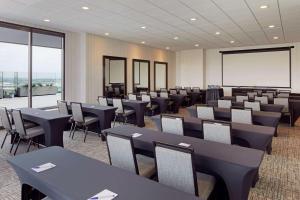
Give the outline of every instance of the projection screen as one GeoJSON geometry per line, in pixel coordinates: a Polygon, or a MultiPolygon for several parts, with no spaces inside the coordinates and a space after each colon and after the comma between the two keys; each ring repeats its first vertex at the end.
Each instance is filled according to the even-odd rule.
{"type": "Polygon", "coordinates": [[[284,48],[260,49],[247,50],[233,51],[229,51],[219,52],[222,53],[222,80],[223,86],[234,87],[236,86],[241,87],[266,87],[287,88],[291,88],[291,47],[282,47],[284,48]]]}

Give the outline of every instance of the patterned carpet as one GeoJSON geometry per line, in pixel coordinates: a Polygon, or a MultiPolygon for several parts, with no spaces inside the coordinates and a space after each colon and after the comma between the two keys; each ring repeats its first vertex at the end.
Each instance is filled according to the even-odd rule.
{"type": "MultiPolygon", "coordinates": [[[[290,128],[285,125],[280,125],[278,129],[279,136],[273,139],[273,150],[272,155],[265,155],[263,162],[260,169],[260,178],[255,188],[252,188],[250,192],[249,199],[254,200],[300,200],[300,122],[298,126],[290,128]]],[[[92,133],[88,134],[86,143],[83,143],[83,134],[79,132],[76,133],[74,140],[69,139],[68,132],[65,132],[64,139],[64,143],[66,148],[71,150],[93,158],[108,162],[106,144],[100,140],[98,136],[92,133]]],[[[11,156],[8,152],[10,146],[8,140],[11,138],[8,138],[5,147],[0,152],[0,200],[16,200],[20,199],[20,186],[18,178],[13,170],[5,160],[11,156]]],[[[147,116],[145,119],[147,128],[155,128],[154,124],[147,116]]],[[[25,150],[25,144],[20,146],[18,153],[23,153],[25,150]]],[[[180,115],[186,115],[187,113],[185,109],[180,109],[180,115]]],[[[2,142],[4,135],[4,131],[0,131],[0,141],[2,142]]],[[[36,150],[33,147],[32,150],[36,150]]]]}

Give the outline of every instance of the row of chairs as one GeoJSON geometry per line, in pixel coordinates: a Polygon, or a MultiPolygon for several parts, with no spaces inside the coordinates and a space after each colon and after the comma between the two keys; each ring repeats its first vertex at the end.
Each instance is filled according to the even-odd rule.
{"type": "Polygon", "coordinates": [[[276,97],[281,98],[289,98],[290,94],[290,92],[281,92],[277,93],[276,91],[267,91],[264,93],[261,91],[255,91],[253,92],[247,92],[247,96],[252,99],[256,97],[254,96],[260,96],[258,97],[266,96],[270,102],[271,101],[276,97]]]}
{"type": "Polygon", "coordinates": [[[198,196],[202,199],[208,199],[213,191],[216,181],[215,177],[207,174],[196,172],[194,165],[194,153],[192,148],[187,148],[156,142],[154,142],[155,155],[154,159],[149,157],[134,153],[133,141],[132,137],[109,133],[107,133],[107,144],[110,163],[112,165],[127,170],[131,172],[148,178],[152,178],[156,175],[159,183],[163,184],[188,193],[198,196]]]}
{"type": "Polygon", "coordinates": [[[180,91],[181,90],[186,90],[189,94],[191,92],[195,92],[199,93],[200,91],[200,87],[187,87],[175,86],[175,89],[180,91]]]}

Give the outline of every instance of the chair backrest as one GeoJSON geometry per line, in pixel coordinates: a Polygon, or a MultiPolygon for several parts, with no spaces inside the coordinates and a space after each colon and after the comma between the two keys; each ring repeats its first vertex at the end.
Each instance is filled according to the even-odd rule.
{"type": "Polygon", "coordinates": [[[257,95],[260,96],[261,96],[263,91],[261,90],[256,90],[253,92],[257,92],[257,95]]]}
{"type": "Polygon", "coordinates": [[[142,91],[141,90],[140,95],[147,95],[147,92],[146,91],[142,91]]]}
{"type": "Polygon", "coordinates": [[[130,172],[138,174],[138,170],[136,158],[133,149],[133,142],[131,137],[124,136],[122,135],[118,135],[110,133],[107,133],[106,142],[109,156],[110,164],[117,167],[130,171],[130,172]]]}
{"type": "Polygon", "coordinates": [[[166,92],[161,92],[160,95],[160,97],[165,98],[169,98],[169,94],[166,92]]]}
{"type": "Polygon", "coordinates": [[[175,86],[175,89],[179,89],[178,90],[182,89],[182,86],[175,86]]]}
{"type": "Polygon", "coordinates": [[[135,94],[129,94],[128,97],[129,100],[137,100],[137,98],[135,94]]]}
{"type": "Polygon", "coordinates": [[[238,96],[240,95],[236,96],[236,102],[244,102],[245,100],[248,101],[249,99],[249,97],[247,96],[238,96]]]}
{"type": "Polygon", "coordinates": [[[213,120],[215,119],[214,114],[214,109],[213,107],[203,106],[196,106],[197,113],[197,117],[201,119],[206,119],[213,120]]]}
{"type": "Polygon", "coordinates": [[[252,113],[252,109],[231,109],[231,121],[233,122],[247,124],[253,124],[252,113]]]}
{"type": "Polygon", "coordinates": [[[158,182],[165,185],[169,186],[184,192],[198,196],[198,190],[196,174],[194,166],[194,157],[193,150],[191,149],[154,142],[155,150],[155,159],[157,171],[158,178],[158,182]]]}
{"type": "MultiPolygon", "coordinates": [[[[158,96],[157,92],[152,92],[154,91],[150,92],[150,96],[154,98],[157,97],[158,97],[158,96]]],[[[143,95],[142,93],[141,95],[143,95]]]]}
{"type": "Polygon", "coordinates": [[[75,122],[82,123],[84,122],[84,118],[82,110],[82,106],[81,103],[73,102],[71,102],[71,105],[72,115],[75,122]]]}
{"type": "Polygon", "coordinates": [[[150,95],[142,95],[142,101],[147,102],[148,102],[147,107],[151,107],[152,103],[151,105],[151,99],[150,95]]]}
{"type": "Polygon", "coordinates": [[[247,96],[250,98],[254,98],[254,96],[258,95],[258,92],[247,92],[247,96]]]}
{"type": "Polygon", "coordinates": [[[280,90],[277,92],[282,93],[291,93],[291,90],[280,90]]]}
{"type": "Polygon", "coordinates": [[[108,102],[106,97],[98,96],[98,103],[102,106],[108,106],[108,102]]]}
{"type": "Polygon", "coordinates": [[[171,89],[170,92],[170,94],[176,95],[177,94],[177,90],[171,89]]]}
{"type": "Polygon", "coordinates": [[[282,111],[285,112],[289,112],[289,99],[287,98],[274,98],[274,104],[279,105],[283,105],[284,107],[282,111]]]}
{"type": "Polygon", "coordinates": [[[181,95],[187,95],[188,94],[186,89],[182,89],[184,90],[180,90],[179,93],[181,95]]]}
{"type": "Polygon", "coordinates": [[[278,93],[277,96],[279,98],[289,98],[290,94],[291,93],[283,92],[282,93],[278,93]]]}
{"type": "Polygon", "coordinates": [[[254,111],[260,111],[261,109],[261,105],[260,101],[248,102],[250,101],[244,101],[244,108],[249,108],[253,110],[254,111]]]}
{"type": "Polygon", "coordinates": [[[2,121],[2,125],[5,130],[8,131],[12,131],[12,127],[11,122],[8,111],[7,111],[6,107],[0,107],[0,120],[2,121]]]}
{"type": "Polygon", "coordinates": [[[220,100],[219,98],[218,103],[218,107],[221,108],[231,108],[232,104],[231,100],[220,100]]]}
{"type": "Polygon", "coordinates": [[[59,113],[67,115],[69,114],[68,109],[67,102],[65,101],[59,101],[58,99],[57,104],[59,113]]]}
{"type": "Polygon", "coordinates": [[[170,116],[165,115],[161,115],[161,128],[162,132],[170,133],[180,135],[184,135],[184,121],[182,117],[170,116]]]}
{"type": "Polygon", "coordinates": [[[193,92],[199,93],[200,91],[200,87],[194,87],[192,88],[193,92]]]}
{"type": "Polygon", "coordinates": [[[266,93],[272,93],[274,98],[275,95],[276,97],[277,91],[278,90],[270,90],[268,91],[267,89],[266,93]]]}
{"type": "Polygon", "coordinates": [[[109,92],[113,92],[113,87],[109,86],[108,89],[109,92]]]}
{"type": "Polygon", "coordinates": [[[160,88],[160,91],[163,92],[167,92],[167,89],[165,88],[160,88]]]}
{"type": "Polygon", "coordinates": [[[120,88],[119,87],[115,87],[114,90],[115,94],[118,95],[120,94],[120,88]]]}
{"type": "Polygon", "coordinates": [[[25,129],[23,120],[22,115],[20,110],[12,110],[12,114],[14,122],[15,128],[18,134],[19,133],[21,135],[26,135],[26,129],[25,129]]]}
{"type": "Polygon", "coordinates": [[[262,95],[264,96],[259,97],[257,96],[256,95],[254,100],[256,101],[260,101],[262,105],[263,104],[268,104],[268,96],[262,95]]]}
{"type": "Polygon", "coordinates": [[[191,90],[191,87],[184,87],[184,89],[185,89],[187,93],[191,92],[192,88],[191,90]]]}
{"type": "Polygon", "coordinates": [[[217,123],[210,121],[203,121],[203,132],[204,140],[207,140],[221,143],[230,144],[231,144],[231,124],[227,123],[217,123]]]}
{"type": "Polygon", "coordinates": [[[120,113],[124,113],[124,109],[122,99],[114,98],[113,99],[113,107],[117,107],[117,110],[114,112],[120,113]]]}
{"type": "Polygon", "coordinates": [[[262,93],[263,96],[267,96],[269,98],[267,99],[272,101],[273,100],[275,95],[274,94],[273,92],[265,92],[267,93],[262,93]]]}

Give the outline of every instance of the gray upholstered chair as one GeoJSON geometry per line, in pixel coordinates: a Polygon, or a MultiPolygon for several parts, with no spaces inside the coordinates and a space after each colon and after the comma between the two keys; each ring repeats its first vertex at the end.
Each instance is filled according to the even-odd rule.
{"type": "Polygon", "coordinates": [[[263,93],[262,94],[263,96],[267,96],[268,97],[268,101],[273,101],[275,95],[274,92],[277,93],[274,91],[275,92],[270,91],[269,92],[263,93]]]}
{"type": "Polygon", "coordinates": [[[98,100],[99,105],[104,106],[108,106],[108,102],[106,97],[98,96],[97,102],[98,100]]]}
{"type": "MultiPolygon", "coordinates": [[[[19,137],[18,140],[16,148],[14,154],[15,155],[18,149],[21,140],[29,140],[29,143],[27,149],[27,153],[30,149],[30,147],[33,142],[33,138],[40,137],[38,136],[44,135],[44,131],[42,127],[41,126],[37,126],[30,128],[26,129],[24,125],[24,123],[21,112],[20,110],[12,110],[12,114],[14,122],[15,127],[15,131],[17,132],[19,137]]],[[[15,140],[16,136],[14,139],[15,140]]],[[[13,143],[15,142],[14,140],[13,143]]]]}
{"type": "Polygon", "coordinates": [[[161,92],[160,95],[160,97],[165,98],[169,98],[169,94],[166,92],[161,92]]]}
{"type": "Polygon", "coordinates": [[[203,132],[204,140],[207,140],[222,143],[227,144],[231,144],[231,124],[229,123],[218,123],[211,121],[203,121],[203,132]]]}
{"type": "Polygon", "coordinates": [[[167,92],[168,91],[167,88],[160,88],[160,92],[167,92]]]}
{"type": "Polygon", "coordinates": [[[262,105],[263,104],[268,104],[268,96],[262,95],[264,96],[258,97],[260,96],[255,96],[254,100],[256,101],[260,101],[262,105]]]}
{"type": "Polygon", "coordinates": [[[253,124],[252,111],[252,109],[231,109],[231,120],[232,122],[248,124],[253,124]]]}
{"type": "Polygon", "coordinates": [[[220,98],[217,102],[218,104],[218,108],[231,108],[232,104],[231,100],[220,100],[220,98]]]}
{"type": "Polygon", "coordinates": [[[278,93],[277,96],[279,98],[289,98],[290,94],[291,93],[285,92],[280,92],[282,93],[278,93]]]}
{"type": "Polygon", "coordinates": [[[289,108],[289,98],[274,98],[274,104],[279,105],[283,105],[284,107],[282,111],[282,112],[284,116],[288,116],[290,121],[290,126],[292,121],[291,116],[291,114],[289,108]]]}
{"type": "Polygon", "coordinates": [[[182,89],[180,90],[179,91],[180,96],[181,95],[186,95],[184,96],[188,95],[188,93],[186,89],[182,89]]]}
{"type": "Polygon", "coordinates": [[[215,119],[214,112],[214,108],[212,107],[207,106],[203,106],[197,105],[196,107],[197,113],[197,117],[201,119],[206,119],[213,120],[215,119]]]}
{"type": "Polygon", "coordinates": [[[191,87],[184,87],[184,91],[185,89],[187,93],[190,93],[192,91],[191,87]]]}
{"type": "Polygon", "coordinates": [[[192,88],[193,92],[200,93],[201,89],[200,91],[200,87],[194,87],[192,88]]]}
{"type": "Polygon", "coordinates": [[[255,93],[256,91],[258,96],[262,96],[262,92],[264,91],[261,90],[254,90],[255,93]]]}
{"type": "Polygon", "coordinates": [[[249,99],[254,99],[255,96],[258,95],[258,92],[247,92],[247,95],[249,99]]]}
{"type": "MultiPolygon", "coordinates": [[[[157,92],[151,91],[150,94],[151,97],[154,98],[158,97],[158,96],[157,92]]],[[[141,93],[141,95],[142,95],[142,94],[141,93]]]]}
{"type": "Polygon", "coordinates": [[[155,174],[155,164],[154,159],[149,157],[138,154],[136,155],[134,152],[132,137],[131,137],[120,135],[109,133],[107,133],[106,142],[109,156],[110,164],[114,166],[118,167],[145,177],[150,178],[154,176],[155,174]]]}
{"type": "Polygon", "coordinates": [[[135,111],[134,110],[124,109],[124,108],[123,104],[122,99],[113,98],[113,106],[118,108],[117,109],[115,112],[115,116],[113,126],[114,128],[115,124],[115,123],[118,117],[121,117],[123,119],[124,123],[125,124],[126,124],[129,116],[135,114],[135,111]]]}
{"type": "Polygon", "coordinates": [[[254,111],[261,111],[261,102],[259,101],[250,102],[248,101],[244,101],[244,108],[249,108],[253,110],[254,111]]]}
{"type": "Polygon", "coordinates": [[[146,91],[142,91],[138,94],[143,95],[147,95],[147,92],[146,91]]]}
{"type": "MultiPolygon", "coordinates": [[[[88,132],[88,127],[93,124],[98,123],[99,121],[98,117],[88,116],[84,116],[83,113],[82,108],[82,104],[80,103],[75,102],[71,102],[71,107],[74,123],[75,123],[73,131],[72,138],[73,140],[76,130],[79,128],[83,128],[84,132],[84,141],[85,143],[88,132]]],[[[98,134],[99,136],[99,133],[98,134]]]]}
{"type": "MultiPolygon", "coordinates": [[[[68,106],[66,101],[64,101],[58,100],[57,103],[57,105],[59,113],[66,115],[69,115],[68,106]]],[[[75,123],[73,117],[70,117],[69,121],[67,122],[71,124],[71,126],[69,136],[70,137],[72,133],[75,123]]]]}
{"type": "Polygon", "coordinates": [[[242,104],[245,100],[248,101],[249,99],[249,97],[247,96],[242,96],[238,95],[237,97],[236,95],[236,102],[242,102],[242,104]]]}
{"type": "Polygon", "coordinates": [[[173,89],[171,89],[170,92],[170,94],[175,95],[177,94],[177,90],[173,89]]]}
{"type": "Polygon", "coordinates": [[[195,195],[201,197],[199,198],[205,200],[209,198],[215,186],[216,181],[214,177],[210,175],[198,172],[196,173],[194,165],[194,153],[192,149],[176,146],[154,142],[155,150],[155,159],[157,171],[158,178],[158,182],[165,185],[172,187],[181,191],[195,195]]]}
{"type": "Polygon", "coordinates": [[[149,103],[146,105],[146,109],[151,112],[152,116],[153,115],[155,114],[155,110],[157,110],[159,106],[155,104],[152,104],[150,95],[142,95],[142,101],[147,102],[149,103]]]}
{"type": "Polygon", "coordinates": [[[135,94],[129,94],[128,97],[129,100],[137,100],[137,98],[135,94]]]}
{"type": "Polygon", "coordinates": [[[182,117],[170,116],[165,115],[161,115],[161,131],[167,133],[175,134],[180,135],[184,135],[184,119],[182,117]]]}

